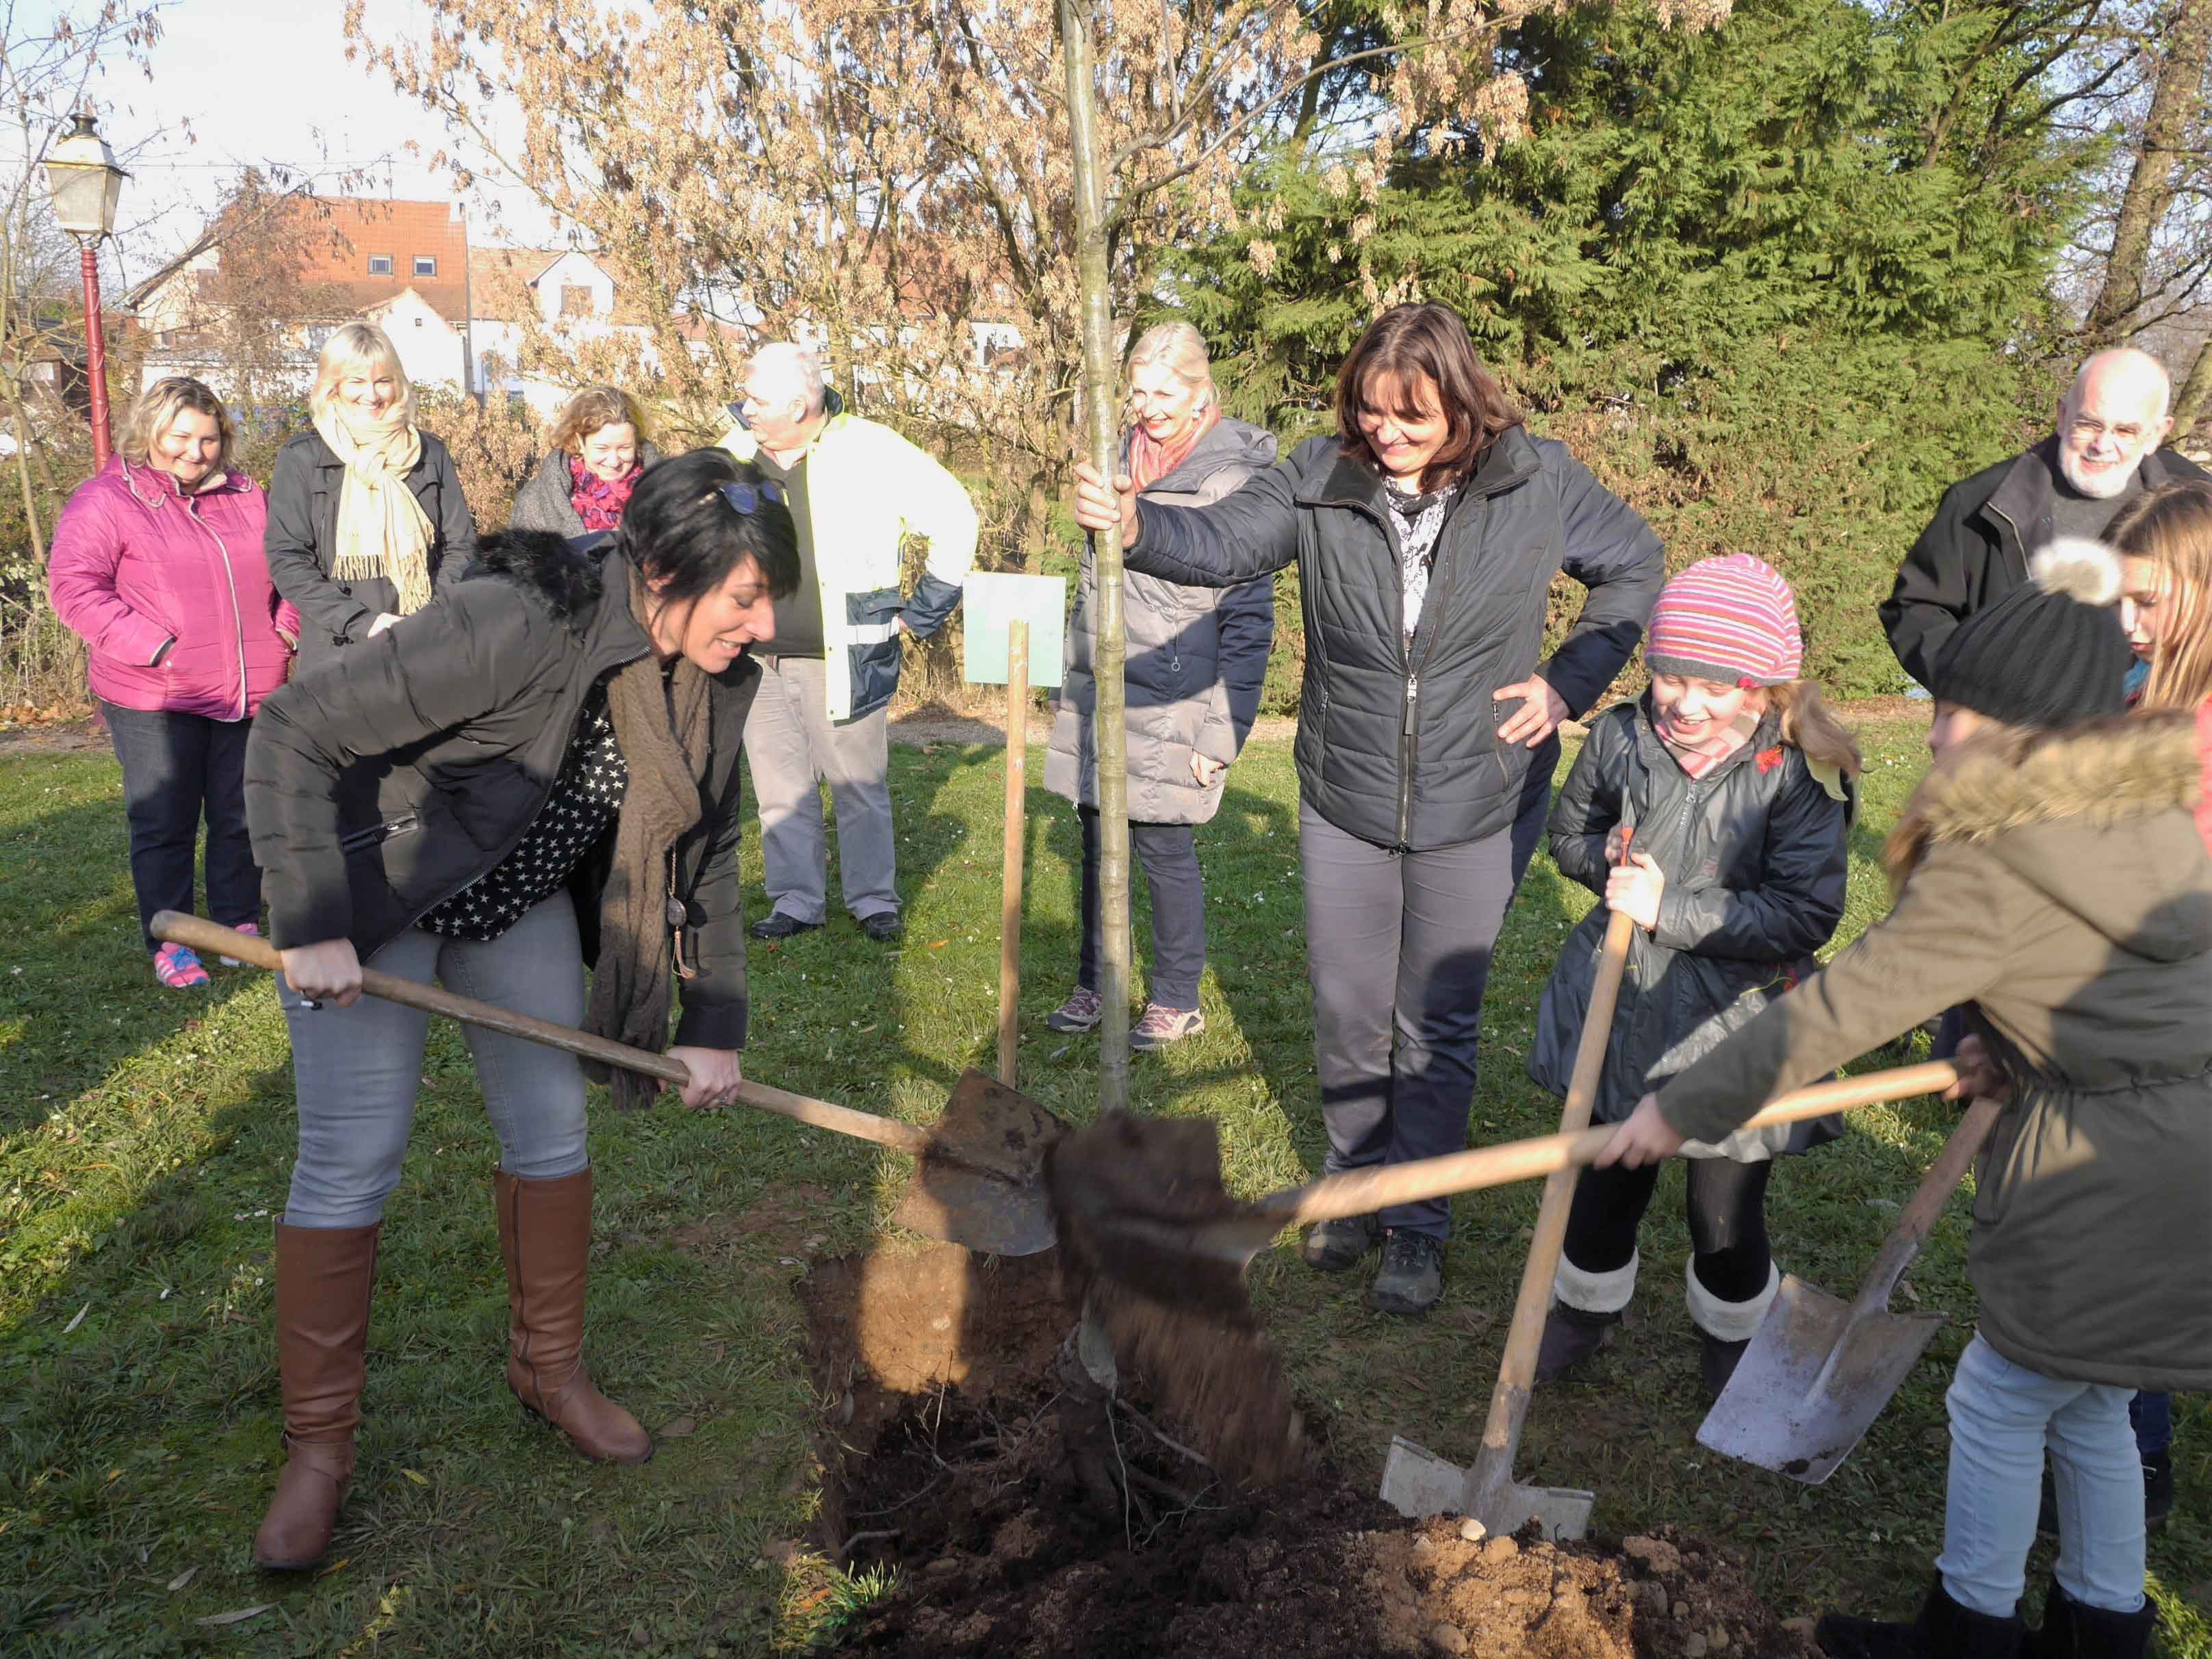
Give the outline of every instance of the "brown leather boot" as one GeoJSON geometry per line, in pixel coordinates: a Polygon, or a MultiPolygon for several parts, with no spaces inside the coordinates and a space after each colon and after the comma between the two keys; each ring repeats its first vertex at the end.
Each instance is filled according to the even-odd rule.
{"type": "Polygon", "coordinates": [[[279,1223],[276,1229],[276,1310],[287,1461],[255,1540],[255,1560],[266,1571],[300,1571],[317,1565],[328,1550],[336,1518],[353,1474],[368,1317],[380,1228],[304,1229],[279,1223]]]}
{"type": "Polygon", "coordinates": [[[582,1363],[581,1346],[592,1190],[589,1167],[574,1176],[549,1180],[527,1180],[498,1170],[495,1178],[499,1226],[510,1292],[511,1332],[507,1376],[511,1389],[526,1408],[560,1428],[587,1460],[641,1465],[653,1455],[653,1442],[633,1416],[597,1390],[582,1363]]]}

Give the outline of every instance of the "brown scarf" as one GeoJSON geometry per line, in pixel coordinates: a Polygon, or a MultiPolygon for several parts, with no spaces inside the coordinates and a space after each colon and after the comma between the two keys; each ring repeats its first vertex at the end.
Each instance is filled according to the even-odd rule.
{"type": "MultiPolygon", "coordinates": [[[[713,746],[709,677],[687,659],[678,657],[671,675],[651,652],[620,668],[608,682],[608,708],[629,777],[617,827],[612,866],[601,898],[599,947],[585,1028],[592,1033],[659,1054],[666,1046],[674,975],[690,978],[671,920],[676,843],[703,815],[702,791],[713,746]]],[[[586,1075],[610,1085],[617,1109],[634,1111],[653,1103],[656,1085],[641,1075],[586,1060],[586,1075]]],[[[643,578],[625,561],[629,571],[633,612],[642,623],[647,611],[643,578]]]]}

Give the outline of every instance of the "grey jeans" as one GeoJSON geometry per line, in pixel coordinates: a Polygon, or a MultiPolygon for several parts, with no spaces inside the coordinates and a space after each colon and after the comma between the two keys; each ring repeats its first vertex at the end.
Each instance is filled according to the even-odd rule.
{"type": "Polygon", "coordinates": [[[744,727],[744,747],[758,802],[766,884],[773,908],[803,922],[820,924],[826,919],[827,836],[818,786],[825,780],[830,786],[839,838],[841,880],[845,906],[857,920],[898,912],[891,798],[888,781],[887,710],[835,726],[827,719],[823,659],[767,656],[759,659],[763,672],[744,727]]]}
{"type": "MultiPolygon", "coordinates": [[[[375,1224],[400,1176],[421,1075],[429,1015],[365,994],[350,1007],[307,1006],[279,975],[277,990],[292,1041],[300,1142],[283,1220],[295,1228],[349,1228],[375,1224]]],[[[420,983],[441,982],[453,991],[562,1024],[580,1024],[585,1007],[581,951],[572,902],[563,891],[534,907],[496,940],[476,943],[412,929],[377,951],[366,965],[420,983]]],[[[464,1030],[506,1172],[526,1179],[551,1179],[574,1174],[586,1166],[585,1084],[576,1059],[560,1050],[467,1026],[464,1030]]]]}
{"type": "MultiPolygon", "coordinates": [[[[1513,832],[1509,829],[1475,842],[1420,852],[1403,852],[1368,842],[1332,825],[1307,806],[1301,809],[1301,852],[1309,972],[1313,992],[1316,1066],[1330,1147],[1325,1167],[1330,1174],[1462,1151],[1476,1078],[1481,1006],[1493,951],[1514,885],[1513,832]]],[[[1383,1224],[1443,1238],[1449,1231],[1449,1202],[1440,1200],[1386,1209],[1383,1224]]]]}

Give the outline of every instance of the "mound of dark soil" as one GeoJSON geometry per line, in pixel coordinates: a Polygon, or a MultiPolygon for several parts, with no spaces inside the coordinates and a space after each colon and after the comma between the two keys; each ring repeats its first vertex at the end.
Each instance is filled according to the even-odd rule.
{"type": "Polygon", "coordinates": [[[1810,1643],[1778,1624],[1735,1566],[1700,1540],[1669,1534],[1611,1546],[1462,1538],[1456,1521],[1407,1522],[1311,1449],[1303,1474],[1261,1490],[1226,1480],[1201,1459],[1190,1435],[1147,1410],[1142,1377],[1128,1376],[1108,1417],[1123,1504],[1114,1511],[1077,1475],[1063,1437],[1062,1396],[1047,1341],[1071,1313],[1035,1268],[951,1277],[953,1258],[927,1252],[901,1265],[878,1255],[865,1265],[826,1264],[811,1289],[816,1361],[831,1414],[820,1547],[851,1571],[895,1569],[894,1590],[848,1627],[842,1652],[917,1659],[1124,1659],[1187,1654],[1212,1659],[1337,1659],[1369,1654],[1532,1659],[1804,1659],[1810,1643]],[[922,1376],[930,1336],[945,1342],[948,1359],[933,1384],[922,1376]]]}

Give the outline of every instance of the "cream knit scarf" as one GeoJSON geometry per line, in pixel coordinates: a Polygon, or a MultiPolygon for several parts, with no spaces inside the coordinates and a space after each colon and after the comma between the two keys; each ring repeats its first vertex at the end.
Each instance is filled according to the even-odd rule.
{"type": "Polygon", "coordinates": [[[396,590],[398,613],[406,616],[422,609],[433,597],[428,554],[434,528],[405,480],[422,455],[422,436],[415,427],[397,418],[396,404],[385,420],[370,417],[344,405],[333,405],[315,418],[314,429],[345,467],[337,518],[337,543],[331,574],[342,580],[386,578],[396,590]]]}

